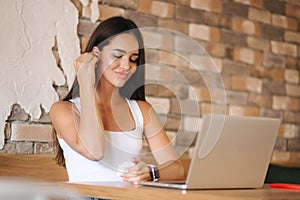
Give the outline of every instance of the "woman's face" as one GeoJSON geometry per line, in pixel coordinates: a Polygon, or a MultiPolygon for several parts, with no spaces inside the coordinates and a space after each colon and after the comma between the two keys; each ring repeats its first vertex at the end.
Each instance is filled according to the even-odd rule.
{"type": "Polygon", "coordinates": [[[103,48],[100,54],[101,66],[100,65],[102,75],[101,79],[104,78],[109,82],[116,87],[122,87],[135,71],[136,71],[137,63],[139,56],[139,47],[138,42],[136,38],[133,34],[129,33],[125,33],[117,36],[112,39],[111,40],[108,45],[103,48]]]}

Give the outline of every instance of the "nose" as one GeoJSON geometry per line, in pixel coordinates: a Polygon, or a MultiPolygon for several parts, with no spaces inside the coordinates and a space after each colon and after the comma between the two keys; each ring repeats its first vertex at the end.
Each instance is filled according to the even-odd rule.
{"type": "Polygon", "coordinates": [[[120,64],[120,68],[124,70],[129,70],[131,68],[130,63],[129,57],[127,56],[125,56],[121,59],[120,64]]]}

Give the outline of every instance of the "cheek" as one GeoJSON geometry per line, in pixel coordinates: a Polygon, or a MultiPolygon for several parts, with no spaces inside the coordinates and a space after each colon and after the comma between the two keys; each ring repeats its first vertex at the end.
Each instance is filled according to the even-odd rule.
{"type": "Polygon", "coordinates": [[[137,68],[137,66],[135,65],[133,66],[132,66],[130,70],[132,73],[136,72],[137,68]]]}
{"type": "Polygon", "coordinates": [[[116,68],[118,65],[116,61],[110,60],[112,61],[107,62],[103,62],[101,65],[101,72],[103,73],[108,70],[112,70],[116,68]]]}

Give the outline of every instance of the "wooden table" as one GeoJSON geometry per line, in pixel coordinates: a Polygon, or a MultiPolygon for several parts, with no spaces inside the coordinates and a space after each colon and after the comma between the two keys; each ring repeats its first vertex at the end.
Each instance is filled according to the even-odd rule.
{"type": "Polygon", "coordinates": [[[218,200],[220,199],[225,200],[284,200],[300,200],[300,191],[293,190],[270,188],[267,184],[261,189],[238,189],[216,190],[185,190],[171,189],[152,187],[144,186],[121,182],[91,182],[82,184],[69,183],[62,183],[63,187],[67,187],[71,189],[74,189],[81,193],[83,196],[90,197],[106,198],[111,199],[143,200],[148,199],[155,200],[170,199],[175,200],[190,199],[218,200]]]}

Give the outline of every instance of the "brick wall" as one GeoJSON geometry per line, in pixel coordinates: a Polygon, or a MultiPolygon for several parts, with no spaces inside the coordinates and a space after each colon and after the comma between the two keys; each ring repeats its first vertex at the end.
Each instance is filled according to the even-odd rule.
{"type": "MultiPolygon", "coordinates": [[[[100,21],[115,15],[121,15],[133,19],[141,27],[156,27],[167,28],[184,34],[192,38],[204,47],[218,67],[225,85],[227,102],[226,113],[232,115],[278,117],[283,118],[272,160],[290,163],[300,163],[300,73],[300,0],[122,0],[105,0],[99,1],[100,16],[96,25],[91,20],[91,10],[89,6],[84,6],[77,0],[72,0],[80,14],[78,33],[81,43],[81,48],[84,49],[90,34],[100,21]]],[[[170,74],[161,67],[153,66],[156,76],[151,76],[151,72],[147,75],[147,79],[155,78],[166,81],[165,85],[155,84],[147,84],[146,89],[148,100],[157,106],[158,111],[170,136],[174,136],[179,127],[183,127],[182,131],[177,137],[175,142],[178,147],[184,146],[192,141],[195,135],[195,124],[197,124],[197,116],[210,112],[213,103],[204,84],[198,84],[201,78],[197,77],[191,67],[183,60],[163,52],[155,51],[156,52],[147,51],[147,60],[152,62],[166,65],[183,73],[190,82],[190,86],[175,84],[177,80],[175,74],[170,74]],[[191,105],[200,107],[200,113],[195,113],[191,105]],[[191,91],[196,93],[196,98],[191,96],[191,91]]],[[[18,153],[53,153],[52,138],[52,129],[48,114],[44,113],[41,119],[34,121],[17,104],[12,107],[11,115],[8,119],[5,133],[6,137],[6,144],[1,152],[18,153]]],[[[164,35],[163,40],[158,33],[156,43],[172,50],[186,44],[178,42],[174,37],[164,35]]],[[[61,97],[67,92],[67,86],[56,88],[61,97]]],[[[195,55],[190,54],[190,59],[200,59],[195,55]]],[[[53,48],[54,55],[57,55],[57,48],[53,48]]]]}

